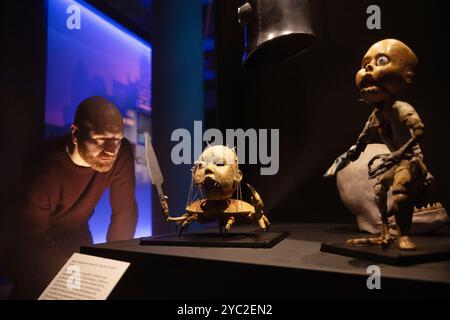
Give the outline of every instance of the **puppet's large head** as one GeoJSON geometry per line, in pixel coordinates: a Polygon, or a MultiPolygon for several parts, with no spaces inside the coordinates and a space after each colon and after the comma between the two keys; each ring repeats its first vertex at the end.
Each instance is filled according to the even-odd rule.
{"type": "Polygon", "coordinates": [[[390,100],[397,96],[398,93],[412,83],[418,63],[417,57],[409,47],[401,41],[393,39],[386,39],[373,44],[363,58],[361,68],[356,75],[356,84],[360,91],[361,98],[369,104],[374,104],[390,100]]]}
{"type": "Polygon", "coordinates": [[[193,169],[193,179],[195,184],[200,187],[205,197],[209,200],[225,200],[231,198],[234,192],[242,179],[242,173],[238,167],[238,160],[234,150],[224,146],[211,146],[204,150],[200,156],[193,169]]]}

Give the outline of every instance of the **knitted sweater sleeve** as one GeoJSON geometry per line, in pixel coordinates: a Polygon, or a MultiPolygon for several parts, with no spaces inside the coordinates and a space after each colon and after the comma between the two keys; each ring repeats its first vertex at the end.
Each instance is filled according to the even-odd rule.
{"type": "Polygon", "coordinates": [[[58,189],[59,183],[56,177],[52,172],[51,168],[47,167],[43,167],[42,169],[37,171],[36,175],[32,179],[21,213],[21,218],[22,226],[28,236],[43,237],[49,231],[49,223],[51,214],[55,211],[56,203],[54,200],[58,198],[58,189]]]}
{"type": "Polygon", "coordinates": [[[135,198],[135,178],[134,157],[132,149],[128,140],[124,139],[118,156],[114,175],[111,182],[110,188],[111,220],[107,235],[107,241],[115,241],[129,239],[134,237],[138,216],[137,205],[135,198]]]}
{"type": "Polygon", "coordinates": [[[42,257],[42,260],[47,260],[46,264],[50,266],[58,266],[65,262],[67,258],[53,240],[49,234],[50,222],[50,218],[52,214],[56,209],[56,204],[60,191],[60,183],[57,174],[52,170],[51,165],[47,164],[39,169],[30,182],[30,187],[26,195],[20,214],[19,220],[21,224],[21,229],[24,233],[25,239],[29,244],[29,250],[42,257]]]}

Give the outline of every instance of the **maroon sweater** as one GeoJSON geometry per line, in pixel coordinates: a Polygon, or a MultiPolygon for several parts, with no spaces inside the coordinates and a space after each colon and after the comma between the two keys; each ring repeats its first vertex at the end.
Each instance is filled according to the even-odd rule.
{"type": "Polygon", "coordinates": [[[89,233],[88,222],[93,213],[94,209],[105,190],[110,187],[111,218],[106,241],[113,241],[133,238],[137,221],[137,207],[134,194],[135,190],[135,182],[134,159],[131,145],[128,140],[123,139],[117,158],[111,170],[103,173],[97,172],[92,169],[75,165],[66,152],[65,147],[68,137],[66,136],[53,143],[32,179],[22,211],[22,224],[28,235],[47,240],[60,247],[58,243],[66,239],[72,239],[76,242],[80,235],[89,233]]]}

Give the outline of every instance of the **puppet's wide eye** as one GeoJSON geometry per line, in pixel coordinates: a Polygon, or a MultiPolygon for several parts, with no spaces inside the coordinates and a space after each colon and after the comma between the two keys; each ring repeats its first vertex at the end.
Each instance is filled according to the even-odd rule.
{"type": "Polygon", "coordinates": [[[389,58],[383,55],[383,56],[378,57],[376,64],[378,66],[383,66],[388,64],[389,62],[389,58]]]}

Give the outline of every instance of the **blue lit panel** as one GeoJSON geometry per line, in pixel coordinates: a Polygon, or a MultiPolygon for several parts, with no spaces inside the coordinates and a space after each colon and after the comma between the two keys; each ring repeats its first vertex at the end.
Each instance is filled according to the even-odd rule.
{"type": "MultiPolygon", "coordinates": [[[[136,174],[137,186],[136,195],[139,211],[139,219],[135,237],[151,235],[151,187],[145,164],[144,147],[141,142],[145,132],[150,133],[151,113],[151,61],[152,51],[150,45],[129,31],[83,1],[61,0],[48,0],[47,70],[46,79],[46,111],[45,115],[46,137],[68,133],[77,105],[88,96],[99,95],[106,97],[115,103],[119,108],[125,121],[125,136],[134,145],[136,152],[136,174]]],[[[94,216],[90,219],[90,226],[95,243],[106,241],[106,234],[110,219],[109,193],[107,191],[96,208],[94,216]]]]}

